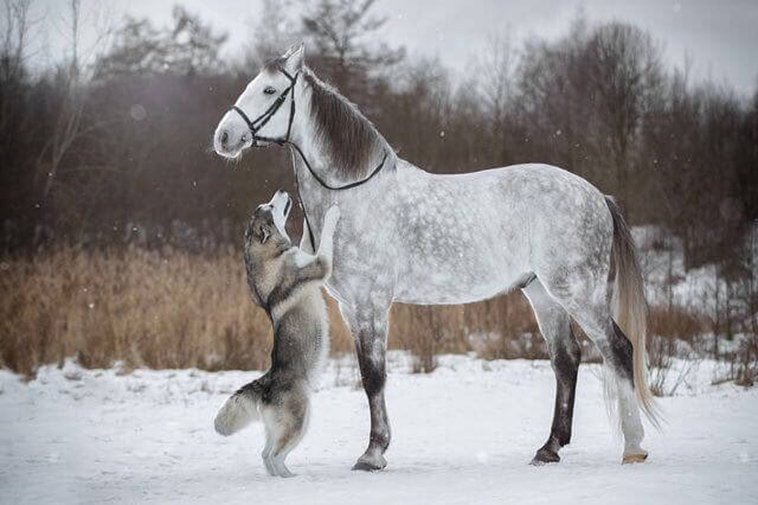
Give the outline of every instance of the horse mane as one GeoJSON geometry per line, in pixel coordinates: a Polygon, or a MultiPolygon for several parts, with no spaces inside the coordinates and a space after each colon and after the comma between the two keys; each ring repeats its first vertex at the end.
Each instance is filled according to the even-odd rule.
{"type": "Polygon", "coordinates": [[[310,69],[305,68],[302,73],[304,80],[311,88],[311,115],[315,125],[315,139],[328,157],[331,164],[330,169],[334,170],[342,179],[353,180],[366,176],[380,160],[384,153],[391,156],[395,153],[384,138],[367,118],[360,111],[357,107],[334,88],[322,82],[310,69]]]}

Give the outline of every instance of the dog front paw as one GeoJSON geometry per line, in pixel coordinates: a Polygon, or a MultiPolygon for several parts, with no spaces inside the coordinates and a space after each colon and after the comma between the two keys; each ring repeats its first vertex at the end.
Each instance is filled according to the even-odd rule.
{"type": "Polygon", "coordinates": [[[330,207],[327,211],[325,216],[324,227],[335,227],[340,218],[340,211],[339,207],[335,204],[330,207]]]}

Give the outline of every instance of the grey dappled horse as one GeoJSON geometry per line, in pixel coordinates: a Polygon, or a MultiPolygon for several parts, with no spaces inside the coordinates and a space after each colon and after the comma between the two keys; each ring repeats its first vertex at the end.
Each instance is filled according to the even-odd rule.
{"type": "Polygon", "coordinates": [[[390,442],[390,428],[384,399],[385,359],[389,308],[394,301],[413,304],[458,304],[487,299],[518,288],[528,297],[548,346],[557,381],[554,418],[548,440],[534,455],[534,464],[559,461],[558,450],[570,441],[580,349],[569,324],[572,317],[599,349],[607,369],[609,392],[616,398],[625,442],[623,462],[643,461],[648,454],[640,446],[643,436],[640,407],[654,420],[654,406],[645,378],[646,305],[641,274],[629,232],[616,205],[586,180],[556,167],[542,164],[519,165],[459,175],[434,175],[398,157],[384,138],[353,104],[320,80],[305,64],[302,44],[264,66],[221,120],[214,134],[214,150],[226,158],[236,158],[250,146],[290,145],[305,219],[302,246],[310,250],[320,235],[326,210],[336,202],[343,216],[335,236],[333,274],[327,284],[353,334],[364,388],[368,397],[371,423],[368,448],[355,465],[355,469],[374,470],[386,467],[384,454],[390,442]]]}

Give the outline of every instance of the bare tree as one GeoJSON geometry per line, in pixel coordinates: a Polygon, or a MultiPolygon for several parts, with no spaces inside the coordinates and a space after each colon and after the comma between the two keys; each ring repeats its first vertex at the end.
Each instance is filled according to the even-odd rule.
{"type": "Polygon", "coordinates": [[[587,81],[587,62],[584,56],[590,34],[584,19],[580,17],[573,23],[569,35],[556,42],[533,41],[525,45],[516,74],[517,95],[514,101],[515,121],[509,128],[520,130],[517,144],[512,147],[520,159],[555,163],[588,178],[597,184],[605,186],[607,169],[602,158],[606,150],[597,146],[597,126],[593,118],[595,107],[587,81]]]}
{"type": "Polygon", "coordinates": [[[4,9],[4,20],[2,46],[0,50],[3,56],[1,69],[3,74],[3,79],[8,79],[20,72],[22,68],[22,63],[28,35],[29,21],[28,16],[31,0],[5,0],[3,5],[4,9]]]}
{"type": "Polygon", "coordinates": [[[376,42],[376,33],[386,24],[387,18],[372,15],[371,11],[375,4],[375,0],[319,0],[302,18],[304,33],[312,42],[321,60],[321,70],[327,72],[331,81],[350,96],[351,85],[356,80],[363,79],[368,73],[398,63],[404,56],[404,48],[393,49],[384,43],[376,42]]]}
{"type": "Polygon", "coordinates": [[[483,100],[483,112],[491,124],[492,137],[493,161],[503,163],[509,159],[509,143],[506,137],[510,125],[508,116],[513,110],[511,102],[514,91],[514,75],[517,64],[516,57],[509,36],[491,36],[483,58],[478,64],[479,84],[483,100]]]}
{"type": "Polygon", "coordinates": [[[167,27],[157,28],[147,19],[138,19],[127,16],[122,26],[116,31],[114,45],[96,60],[94,74],[96,79],[104,79],[120,75],[154,75],[161,74],[190,75],[220,73],[224,68],[217,54],[227,38],[226,34],[216,32],[199,18],[180,6],[175,6],[172,12],[172,25],[167,27]]]}
{"type": "Polygon", "coordinates": [[[43,205],[48,198],[54,183],[62,160],[80,133],[81,118],[84,102],[81,94],[79,48],[81,9],[81,0],[70,0],[69,6],[70,12],[69,26],[71,39],[71,49],[67,63],[62,64],[58,71],[56,77],[56,84],[62,98],[56,118],[52,134],[48,139],[38,157],[38,171],[46,177],[41,197],[43,205]]]}
{"type": "Polygon", "coordinates": [[[299,0],[263,0],[263,6],[260,19],[253,26],[253,36],[243,58],[241,71],[248,76],[255,68],[259,68],[268,60],[280,55],[285,49],[299,40],[300,36],[300,28],[295,20],[289,15],[294,2],[299,0]]]}
{"type": "MultiPolygon", "coordinates": [[[[18,106],[17,95],[18,88],[24,79],[24,58],[28,36],[29,24],[28,12],[32,0],[5,0],[3,5],[4,11],[2,33],[2,45],[0,49],[0,107],[0,131],[6,132],[16,115],[15,113],[18,106]]],[[[3,139],[10,139],[10,135],[3,135],[3,139]]]]}
{"type": "Polygon", "coordinates": [[[649,34],[633,26],[619,23],[611,23],[595,29],[587,44],[586,57],[588,71],[586,84],[591,90],[595,103],[597,118],[608,141],[607,147],[611,153],[612,168],[617,172],[618,193],[623,203],[628,203],[631,187],[632,150],[639,137],[641,122],[653,97],[659,94],[663,77],[661,72],[659,51],[649,34]]]}

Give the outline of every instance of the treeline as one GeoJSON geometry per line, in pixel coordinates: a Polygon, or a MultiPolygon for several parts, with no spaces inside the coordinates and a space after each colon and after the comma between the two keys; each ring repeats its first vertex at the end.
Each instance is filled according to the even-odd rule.
{"type": "MultiPolygon", "coordinates": [[[[744,233],[758,216],[758,91],[741,98],[726,86],[692,82],[686,69],[667,69],[656,41],[640,28],[621,23],[589,24],[579,18],[564,37],[552,42],[535,40],[517,48],[503,39],[494,39],[461,76],[453,76],[440,60],[409,60],[402,49],[381,40],[383,19],[375,16],[373,0],[302,2],[264,1],[263,17],[245,54],[237,61],[221,62],[219,55],[227,37],[184,9],[175,7],[172,25],[161,27],[146,19],[126,18],[91,64],[83,64],[74,44],[67,60],[45,71],[31,71],[24,56],[29,33],[28,0],[8,0],[0,60],[0,153],[2,249],[5,254],[33,252],[56,243],[98,247],[135,243],[148,247],[172,246],[195,251],[212,251],[224,244],[235,244],[250,209],[280,187],[294,190],[287,151],[276,148],[249,154],[239,163],[222,162],[209,148],[214,126],[264,60],[297,40],[306,40],[309,65],[362,108],[404,158],[434,172],[460,172],[524,162],[550,162],[585,177],[606,192],[618,196],[633,224],[658,224],[683,238],[689,266],[713,261],[736,262],[744,233]]],[[[72,40],[77,40],[81,4],[71,1],[72,40]]]]}

